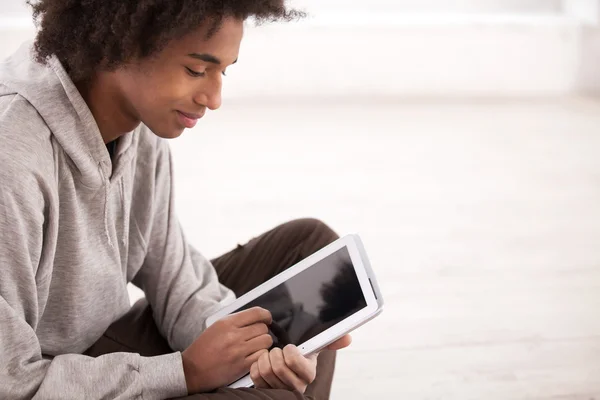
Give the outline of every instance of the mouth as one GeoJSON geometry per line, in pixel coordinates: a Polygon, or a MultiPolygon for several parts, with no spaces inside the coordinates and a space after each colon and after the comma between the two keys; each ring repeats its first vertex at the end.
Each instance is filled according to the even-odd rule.
{"type": "Polygon", "coordinates": [[[177,110],[178,117],[183,126],[184,126],[189,129],[193,128],[193,127],[197,124],[198,120],[204,116],[204,112],[199,114],[184,113],[184,112],[177,110]]]}

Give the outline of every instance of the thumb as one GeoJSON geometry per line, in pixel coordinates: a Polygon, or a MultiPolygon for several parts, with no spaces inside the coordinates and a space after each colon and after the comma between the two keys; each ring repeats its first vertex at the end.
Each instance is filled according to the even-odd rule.
{"type": "Polygon", "coordinates": [[[327,350],[332,350],[334,351],[342,349],[349,346],[350,345],[352,341],[352,337],[350,335],[346,335],[341,338],[335,342],[326,347],[327,350]]]}

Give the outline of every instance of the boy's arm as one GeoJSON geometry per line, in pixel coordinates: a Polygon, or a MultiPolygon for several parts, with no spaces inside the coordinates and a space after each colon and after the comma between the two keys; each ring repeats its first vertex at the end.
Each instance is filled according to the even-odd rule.
{"type": "Polygon", "coordinates": [[[155,191],[152,206],[148,208],[153,210],[152,223],[149,234],[147,254],[142,267],[132,282],[143,290],[153,310],[153,316],[160,331],[174,350],[183,351],[205,330],[205,319],[225,302],[233,300],[236,296],[228,289],[219,283],[215,269],[209,261],[187,243],[174,209],[173,169],[169,147],[165,140],[158,139],[158,155],[155,174],[155,191]]]}

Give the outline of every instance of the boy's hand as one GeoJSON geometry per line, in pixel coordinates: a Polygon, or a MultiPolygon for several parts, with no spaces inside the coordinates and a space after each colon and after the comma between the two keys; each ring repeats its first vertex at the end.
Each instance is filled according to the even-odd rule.
{"type": "Polygon", "coordinates": [[[273,321],[270,312],[262,308],[256,307],[229,316],[215,323],[208,328],[182,353],[183,367],[189,395],[212,390],[230,383],[244,375],[250,368],[263,354],[267,354],[273,342],[267,327],[273,321]]]}
{"type": "MultiPolygon", "coordinates": [[[[314,381],[316,377],[317,353],[306,357],[302,355],[297,347],[293,345],[288,345],[283,350],[276,348],[262,354],[257,361],[252,364],[250,371],[250,375],[256,388],[268,388],[294,390],[304,393],[308,385],[314,381]]],[[[347,335],[327,347],[328,350],[338,350],[349,346],[351,342],[351,336],[347,335]]]]}

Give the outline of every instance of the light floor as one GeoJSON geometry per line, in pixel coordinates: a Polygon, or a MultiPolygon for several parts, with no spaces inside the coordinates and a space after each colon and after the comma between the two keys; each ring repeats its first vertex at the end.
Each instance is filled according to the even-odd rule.
{"type": "Polygon", "coordinates": [[[449,400],[600,399],[600,102],[578,98],[525,102],[421,103],[362,98],[353,101],[335,100],[274,101],[257,104],[226,104],[217,113],[211,113],[192,131],[172,143],[176,169],[177,201],[180,218],[191,243],[211,258],[282,222],[296,217],[313,216],[325,220],[341,234],[357,231],[363,238],[382,288],[387,307],[380,317],[355,332],[353,347],[340,352],[332,399],[440,399],[449,400]]]}

